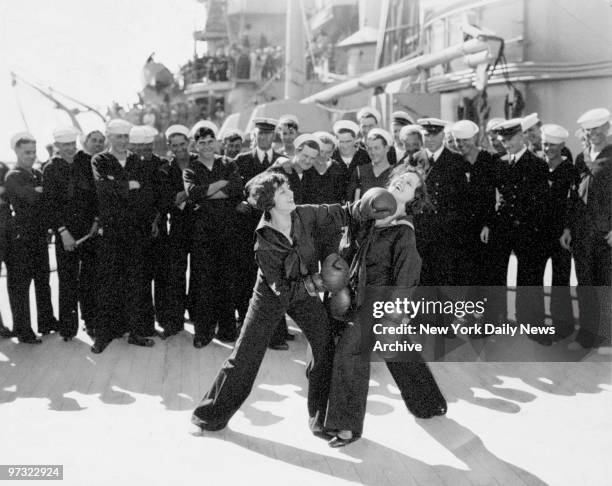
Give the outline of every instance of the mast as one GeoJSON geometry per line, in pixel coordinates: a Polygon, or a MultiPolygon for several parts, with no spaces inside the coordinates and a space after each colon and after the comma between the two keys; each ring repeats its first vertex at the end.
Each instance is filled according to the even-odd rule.
{"type": "Polygon", "coordinates": [[[286,29],[285,70],[285,87],[284,91],[285,99],[293,99],[297,100],[301,98],[303,94],[303,88],[305,80],[305,58],[304,54],[305,44],[305,37],[301,6],[301,0],[287,0],[286,29]]]}

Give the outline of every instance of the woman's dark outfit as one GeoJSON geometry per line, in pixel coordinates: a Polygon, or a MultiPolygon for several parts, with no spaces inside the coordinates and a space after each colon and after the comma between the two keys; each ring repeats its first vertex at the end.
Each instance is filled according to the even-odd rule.
{"type": "Polygon", "coordinates": [[[318,296],[310,296],[304,284],[305,277],[318,272],[318,263],[313,235],[321,226],[334,224],[338,227],[345,226],[357,210],[356,206],[352,209],[338,205],[305,206],[299,206],[292,212],[291,243],[284,235],[262,221],[256,230],[255,255],[259,268],[253,293],[240,335],[232,353],[223,365],[210,389],[205,395],[194,412],[192,422],[206,430],[218,430],[223,428],[249,395],[268,344],[281,317],[288,314],[303,331],[312,349],[312,359],[308,367],[308,411],[312,424],[321,425],[327,406],[334,349],[331,328],[323,305],[318,296]]]}
{"type": "MultiPolygon", "coordinates": [[[[358,306],[366,287],[390,286],[414,289],[418,285],[421,266],[421,259],[417,251],[414,230],[410,224],[400,224],[384,227],[375,227],[372,221],[360,228],[353,226],[349,230],[354,248],[346,253],[353,254],[351,269],[352,288],[356,289],[356,299],[358,306]]],[[[371,330],[358,319],[345,327],[337,344],[325,428],[332,430],[351,430],[356,437],[361,435],[365,416],[370,374],[370,362],[363,353],[362,340],[370,338],[371,330]]],[[[418,417],[427,418],[446,413],[446,403],[427,365],[419,355],[416,361],[386,361],[387,366],[396,383],[409,410],[418,417]]]]}

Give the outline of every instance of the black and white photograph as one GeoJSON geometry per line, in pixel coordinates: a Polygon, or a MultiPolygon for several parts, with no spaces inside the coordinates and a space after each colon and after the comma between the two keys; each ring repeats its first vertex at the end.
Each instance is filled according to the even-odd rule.
{"type": "Polygon", "coordinates": [[[334,486],[607,486],[612,479],[612,0],[0,0],[0,481],[58,481],[71,486],[191,485],[334,486]]]}

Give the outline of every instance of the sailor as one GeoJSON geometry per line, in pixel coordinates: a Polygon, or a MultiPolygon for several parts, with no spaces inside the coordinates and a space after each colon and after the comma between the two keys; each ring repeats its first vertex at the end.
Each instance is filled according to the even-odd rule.
{"type": "Polygon", "coordinates": [[[106,138],[102,131],[95,129],[88,132],[84,132],[82,140],[83,151],[91,156],[103,151],[105,147],[106,138]]]}
{"type": "MultiPolygon", "coordinates": [[[[254,256],[253,243],[257,226],[261,218],[262,214],[247,203],[245,198],[237,204],[237,225],[238,237],[236,243],[238,263],[235,267],[235,281],[233,295],[239,323],[244,320],[257,274],[257,268],[254,256]]],[[[235,160],[239,172],[244,184],[271,166],[282,154],[272,150],[272,144],[278,122],[274,119],[265,117],[257,117],[253,119],[254,127],[253,135],[255,146],[252,150],[238,155],[235,160]]],[[[286,339],[292,340],[294,336],[288,333],[284,317],[282,320],[285,331],[285,338],[279,342],[273,342],[271,345],[286,348],[286,339]]]]}
{"type": "Polygon", "coordinates": [[[8,171],[5,178],[6,197],[13,210],[13,214],[7,258],[7,285],[13,320],[13,332],[21,343],[40,343],[41,341],[33,332],[30,319],[30,283],[34,281],[36,300],[38,331],[44,335],[57,329],[57,323],[53,314],[49,281],[49,259],[47,241],[48,222],[42,184],[42,174],[33,167],[36,157],[36,140],[30,133],[20,132],[11,138],[11,148],[16,152],[17,162],[14,168],[8,171]]]}
{"type": "Polygon", "coordinates": [[[400,136],[400,131],[402,127],[413,124],[413,121],[407,112],[403,111],[396,111],[391,114],[391,124],[394,143],[389,149],[388,154],[388,158],[390,165],[396,165],[398,161],[402,159],[404,156],[405,149],[400,136]]]}
{"type": "Polygon", "coordinates": [[[156,336],[155,325],[156,318],[162,327],[167,327],[169,302],[168,291],[168,273],[169,263],[168,259],[167,222],[166,214],[161,211],[160,204],[161,184],[159,170],[165,161],[153,153],[153,146],[157,133],[156,129],[148,125],[132,126],[129,135],[129,150],[138,157],[145,166],[149,172],[148,178],[152,185],[151,190],[141,193],[147,197],[142,199],[142,203],[147,209],[150,227],[150,234],[145,238],[144,259],[145,263],[146,309],[143,327],[139,332],[140,336],[151,337],[156,336]]]}
{"type": "Polygon", "coordinates": [[[572,335],[574,331],[574,324],[572,314],[570,287],[571,253],[563,248],[558,242],[563,232],[568,206],[568,195],[576,176],[575,168],[571,160],[562,155],[565,143],[569,136],[568,130],[559,125],[547,124],[541,126],[542,150],[549,168],[548,176],[549,190],[547,216],[544,232],[545,231],[547,259],[550,258],[552,265],[551,312],[552,319],[555,330],[555,339],[560,340],[572,335]]]}
{"type": "Polygon", "coordinates": [[[89,333],[93,334],[96,296],[95,285],[95,238],[98,233],[97,204],[95,187],[93,184],[91,166],[86,158],[76,158],[76,142],[79,131],[71,127],[57,127],[53,133],[56,156],[46,165],[43,174],[43,186],[50,224],[55,234],[55,247],[59,284],[59,331],[65,342],[77,335],[79,321],[78,308],[80,304],[82,318],[89,333]]]}
{"type": "Polygon", "coordinates": [[[198,159],[191,161],[183,173],[184,188],[190,202],[194,205],[192,260],[192,269],[193,283],[191,287],[194,329],[193,347],[201,348],[209,344],[214,337],[223,342],[234,342],[237,336],[231,294],[231,285],[234,281],[233,273],[236,266],[236,258],[234,254],[236,238],[236,206],[242,197],[243,184],[236,164],[227,157],[216,155],[218,130],[212,122],[201,122],[192,128],[190,135],[198,151],[198,159]]]}
{"type": "MultiPolygon", "coordinates": [[[[186,273],[192,246],[193,204],[189,203],[187,194],[184,188],[182,173],[192,161],[197,161],[197,155],[189,153],[189,129],[182,125],[172,125],[166,130],[165,135],[169,149],[172,155],[169,161],[162,165],[159,169],[160,191],[160,209],[164,217],[169,217],[168,244],[169,248],[168,289],[168,306],[166,318],[159,323],[163,330],[160,336],[164,339],[170,338],[184,329],[185,311],[190,308],[188,297],[186,273]]],[[[192,277],[189,282],[194,282],[192,277]]]]}
{"type": "MultiPolygon", "coordinates": [[[[532,113],[522,118],[521,126],[528,148],[536,155],[542,159],[545,159],[545,154],[542,145],[542,134],[541,130],[542,126],[542,122],[538,116],[538,113],[532,113]]],[[[572,162],[573,162],[573,158],[569,149],[564,144],[562,156],[572,162]]]]}
{"type": "Polygon", "coordinates": [[[359,129],[361,137],[360,142],[362,148],[366,149],[367,145],[367,137],[370,130],[379,126],[382,120],[380,112],[374,108],[369,106],[367,106],[360,109],[357,114],[357,120],[359,124],[359,129]]]}
{"type": "Polygon", "coordinates": [[[281,154],[289,158],[293,157],[295,150],[295,146],[294,142],[299,133],[299,122],[297,116],[290,114],[286,114],[279,117],[277,130],[280,136],[281,144],[279,151],[281,154]]]}
{"type": "Polygon", "coordinates": [[[242,150],[242,146],[244,141],[244,136],[243,132],[239,129],[235,128],[236,129],[229,129],[223,132],[220,138],[222,142],[223,148],[223,155],[233,160],[242,150]]]}
{"type": "Polygon", "coordinates": [[[154,346],[154,341],[139,334],[143,330],[147,311],[147,297],[146,292],[143,249],[151,231],[150,212],[146,203],[152,190],[151,171],[140,157],[128,151],[129,135],[132,125],[123,119],[114,119],[108,122],[106,133],[110,149],[92,156],[92,164],[97,193],[100,223],[103,231],[99,241],[97,260],[98,286],[98,296],[94,343],[90,351],[97,354],[103,352],[112,340],[129,331],[128,344],[149,347],[154,346]]]}
{"type": "Polygon", "coordinates": [[[610,327],[611,317],[610,287],[612,276],[612,258],[611,254],[612,240],[612,186],[612,145],[608,141],[610,126],[610,112],[604,108],[596,108],[586,112],[577,121],[585,134],[589,149],[577,155],[575,166],[578,175],[572,193],[567,224],[560,241],[565,249],[572,249],[575,262],[578,282],[578,296],[580,312],[580,328],[574,343],[570,344],[571,349],[599,347],[598,352],[604,354],[612,354],[610,327]]]}
{"type": "Polygon", "coordinates": [[[366,149],[361,147],[358,140],[359,126],[355,123],[349,120],[339,120],[333,124],[333,131],[338,141],[338,146],[332,155],[335,160],[344,164],[347,167],[349,179],[356,167],[362,165],[370,163],[370,159],[366,149]]]}
{"type": "MultiPolygon", "coordinates": [[[[517,275],[516,322],[544,326],[543,277],[547,258],[545,240],[543,234],[546,222],[547,201],[549,190],[547,164],[528,150],[523,135],[520,117],[499,123],[495,128],[507,153],[501,160],[496,188],[499,195],[497,201],[496,213],[492,226],[483,228],[482,241],[489,245],[490,284],[497,287],[489,299],[485,314],[491,323],[498,324],[507,320],[505,288],[510,254],[514,252],[518,261],[517,275]]],[[[540,344],[548,345],[552,344],[552,335],[529,335],[540,344]]]]}
{"type": "MultiPolygon", "coordinates": [[[[9,225],[11,217],[11,213],[10,206],[6,198],[4,180],[9,168],[6,164],[0,162],[0,271],[3,263],[6,259],[9,241],[9,225]]],[[[0,315],[0,338],[8,338],[13,337],[13,332],[4,326],[1,314],[0,315]]]]}
{"type": "Polygon", "coordinates": [[[486,246],[481,240],[481,232],[485,226],[490,226],[490,217],[494,214],[495,206],[495,183],[497,172],[496,158],[490,153],[482,149],[478,145],[479,126],[469,120],[462,120],[451,125],[450,131],[455,140],[455,143],[465,162],[466,187],[465,222],[465,232],[460,250],[462,258],[458,263],[464,267],[458,273],[462,280],[456,283],[462,285],[483,286],[487,285],[486,258],[486,246]]]}
{"type": "Polygon", "coordinates": [[[399,137],[404,149],[403,155],[398,160],[396,165],[405,164],[409,164],[412,156],[417,152],[422,149],[423,143],[423,130],[421,126],[416,124],[410,124],[402,127],[399,132],[399,137]]]}
{"type": "Polygon", "coordinates": [[[371,163],[357,167],[352,173],[349,180],[347,191],[347,200],[352,201],[356,201],[369,189],[373,187],[385,187],[392,169],[387,157],[388,151],[393,143],[393,136],[385,130],[380,128],[373,128],[368,131],[367,142],[367,148],[371,163]]]}

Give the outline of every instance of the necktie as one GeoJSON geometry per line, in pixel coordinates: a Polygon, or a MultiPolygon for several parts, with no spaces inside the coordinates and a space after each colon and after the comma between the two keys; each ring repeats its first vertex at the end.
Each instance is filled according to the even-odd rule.
{"type": "Polygon", "coordinates": [[[267,167],[269,164],[270,163],[269,160],[267,152],[266,152],[263,159],[262,164],[267,167]]]}

